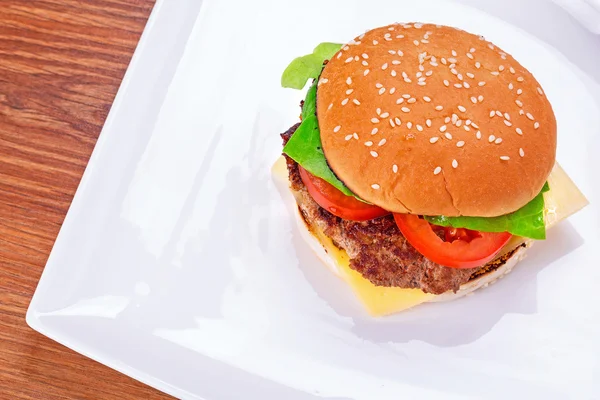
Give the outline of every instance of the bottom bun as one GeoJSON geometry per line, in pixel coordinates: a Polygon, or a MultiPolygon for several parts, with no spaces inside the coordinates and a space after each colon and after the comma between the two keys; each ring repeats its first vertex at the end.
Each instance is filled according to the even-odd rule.
{"type": "MultiPolygon", "coordinates": [[[[462,285],[457,292],[449,291],[440,295],[427,294],[422,301],[416,302],[416,305],[428,302],[444,302],[454,300],[473,293],[480,288],[484,288],[495,282],[512,271],[516,264],[524,258],[527,249],[532,245],[533,241],[528,240],[509,257],[502,265],[483,274],[462,285]]],[[[325,246],[317,237],[313,232],[313,227],[309,226],[302,216],[297,206],[295,216],[302,237],[313,251],[332,272],[339,277],[347,281],[346,276],[337,260],[328,253],[325,246]]]]}

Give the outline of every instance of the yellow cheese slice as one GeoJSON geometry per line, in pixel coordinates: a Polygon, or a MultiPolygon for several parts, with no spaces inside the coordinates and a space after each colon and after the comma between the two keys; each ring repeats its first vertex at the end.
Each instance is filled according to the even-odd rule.
{"type": "MultiPolygon", "coordinates": [[[[349,257],[345,251],[337,248],[329,237],[316,229],[310,233],[319,241],[331,258],[335,260],[338,274],[345,280],[370,314],[374,316],[382,316],[396,313],[429,301],[437,296],[425,293],[418,289],[389,288],[376,286],[366,279],[359,273],[351,269],[349,257]]],[[[545,194],[546,210],[546,225],[548,229],[560,221],[568,217],[587,205],[588,201],[560,166],[556,164],[548,180],[551,190],[545,194]]],[[[504,255],[526,241],[523,237],[513,237],[500,253],[499,256],[504,255]]],[[[284,179],[288,176],[285,167],[285,162],[282,157],[273,167],[273,174],[284,179]]]]}

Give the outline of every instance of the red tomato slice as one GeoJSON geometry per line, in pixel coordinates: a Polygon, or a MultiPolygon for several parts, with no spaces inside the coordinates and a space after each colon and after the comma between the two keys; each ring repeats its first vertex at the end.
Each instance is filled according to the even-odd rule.
{"type": "Polygon", "coordinates": [[[379,207],[362,202],[351,196],[346,195],[330,184],[322,179],[314,176],[299,165],[300,176],[312,198],[323,208],[335,215],[343,219],[355,221],[364,221],[382,217],[391,213],[379,207]]]}
{"type": "Polygon", "coordinates": [[[411,245],[424,256],[432,261],[445,266],[455,268],[469,268],[480,267],[492,260],[510,239],[512,235],[506,232],[502,233],[492,233],[473,231],[465,229],[444,228],[446,241],[442,239],[435,233],[431,224],[417,215],[405,214],[394,214],[395,221],[402,233],[411,245]]]}

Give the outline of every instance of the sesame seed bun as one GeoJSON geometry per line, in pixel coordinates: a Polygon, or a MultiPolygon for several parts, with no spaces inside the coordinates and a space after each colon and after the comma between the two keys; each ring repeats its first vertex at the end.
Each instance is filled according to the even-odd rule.
{"type": "Polygon", "coordinates": [[[320,78],[317,95],[317,110],[323,148],[329,165],[339,178],[358,196],[387,210],[425,215],[466,216],[496,216],[510,213],[524,206],[540,192],[555,163],[556,143],[556,120],[551,106],[541,87],[532,74],[507,53],[481,37],[451,27],[416,23],[390,25],[367,32],[345,46],[326,65],[320,78]]]}

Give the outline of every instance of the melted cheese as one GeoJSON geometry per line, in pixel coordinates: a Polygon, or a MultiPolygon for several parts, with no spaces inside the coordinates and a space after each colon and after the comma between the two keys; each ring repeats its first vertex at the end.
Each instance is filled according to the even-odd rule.
{"type": "MultiPolygon", "coordinates": [[[[350,268],[349,257],[346,252],[336,247],[330,238],[318,230],[313,230],[312,234],[320,243],[328,254],[335,262],[338,274],[349,284],[356,295],[370,314],[374,316],[383,316],[399,312],[423,303],[433,300],[436,296],[431,294],[427,294],[418,289],[389,288],[376,286],[366,279],[359,273],[350,268]]],[[[587,205],[587,200],[560,166],[557,163],[548,180],[551,190],[545,194],[546,210],[546,224],[547,230],[587,205]]],[[[502,256],[526,241],[526,239],[519,237],[513,237],[498,255],[502,256]]],[[[286,179],[287,173],[283,157],[273,166],[273,173],[281,179],[286,179]]]]}

